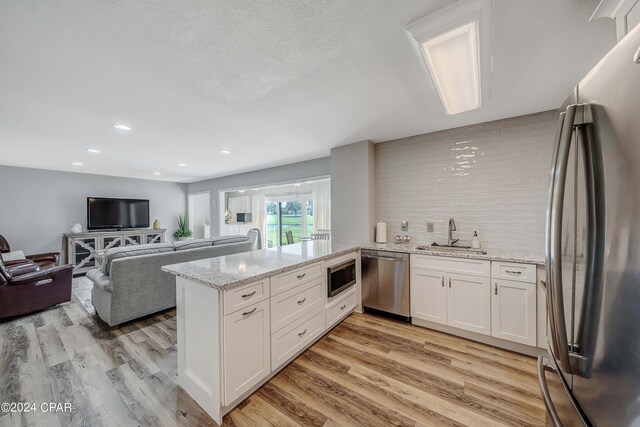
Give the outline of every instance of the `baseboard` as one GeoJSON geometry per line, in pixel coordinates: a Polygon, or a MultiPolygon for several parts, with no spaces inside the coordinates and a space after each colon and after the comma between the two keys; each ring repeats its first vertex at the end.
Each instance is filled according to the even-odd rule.
{"type": "Polygon", "coordinates": [[[418,326],[457,336],[507,350],[535,357],[542,355],[548,357],[548,350],[541,348],[508,341],[493,337],[464,330],[446,325],[443,325],[415,318],[412,318],[412,324],[418,326]]]}

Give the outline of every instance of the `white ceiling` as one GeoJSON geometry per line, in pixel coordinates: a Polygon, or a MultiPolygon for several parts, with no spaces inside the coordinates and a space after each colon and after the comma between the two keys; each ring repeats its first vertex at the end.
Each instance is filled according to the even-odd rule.
{"type": "Polygon", "coordinates": [[[277,0],[261,1],[227,0],[156,1],[94,0],[3,0],[0,4],[0,164],[186,182],[325,156],[332,147],[362,140],[382,141],[491,120],[556,108],[575,84],[616,41],[613,21],[587,22],[598,0],[493,0],[490,99],[477,111],[447,117],[430,78],[417,57],[405,31],[407,23],[450,4],[452,0],[277,0]],[[127,133],[113,128],[112,123],[127,123],[134,129],[127,133]],[[87,147],[100,148],[102,155],[85,153],[87,147]],[[232,155],[220,155],[221,148],[232,150],[232,155]],[[81,168],[70,164],[76,160],[85,163],[81,168]]]}

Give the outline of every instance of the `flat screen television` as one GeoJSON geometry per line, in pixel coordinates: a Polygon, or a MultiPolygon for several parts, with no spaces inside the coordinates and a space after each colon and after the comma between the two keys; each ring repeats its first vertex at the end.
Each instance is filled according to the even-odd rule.
{"type": "Polygon", "coordinates": [[[109,229],[145,228],[149,227],[149,200],[87,197],[87,226],[88,230],[109,229]]]}

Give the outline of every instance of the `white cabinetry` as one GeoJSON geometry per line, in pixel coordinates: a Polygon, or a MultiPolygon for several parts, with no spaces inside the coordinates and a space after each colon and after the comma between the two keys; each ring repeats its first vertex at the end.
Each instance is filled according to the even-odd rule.
{"type": "MultiPolygon", "coordinates": [[[[280,274],[273,274],[243,285],[226,289],[219,289],[177,276],[177,322],[178,376],[179,384],[218,424],[222,424],[222,417],[325,333],[356,309],[360,295],[359,252],[355,250],[343,255],[301,266],[280,274]],[[327,299],[326,267],[341,263],[354,258],[358,269],[356,284],[333,298],[327,299]]],[[[309,262],[302,257],[300,264],[309,262]]]]}
{"type": "Polygon", "coordinates": [[[446,325],[490,336],[491,330],[490,271],[490,261],[470,260],[417,255],[411,255],[411,314],[412,318],[446,325]]]}
{"type": "Polygon", "coordinates": [[[483,277],[450,273],[447,278],[447,324],[454,327],[478,333],[487,335],[491,334],[491,312],[490,289],[490,279],[487,277],[483,277]]]}
{"type": "Polygon", "coordinates": [[[494,279],[492,294],[492,335],[495,337],[536,347],[536,284],[532,283],[494,279]]]}
{"type": "Polygon", "coordinates": [[[225,316],[224,321],[224,349],[225,405],[230,404],[271,372],[270,353],[270,312],[269,301],[266,300],[225,316]]]}
{"type": "Polygon", "coordinates": [[[492,262],[492,335],[498,338],[536,347],[537,337],[536,274],[536,265],[521,264],[502,262],[492,262]]]}
{"type": "Polygon", "coordinates": [[[410,275],[410,311],[412,317],[442,324],[447,324],[447,294],[445,284],[445,279],[446,273],[431,270],[412,268],[410,275]]]}

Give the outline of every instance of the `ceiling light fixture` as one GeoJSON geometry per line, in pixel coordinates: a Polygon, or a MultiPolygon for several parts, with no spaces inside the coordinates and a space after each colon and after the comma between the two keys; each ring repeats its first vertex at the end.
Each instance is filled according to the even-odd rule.
{"type": "Polygon", "coordinates": [[[247,190],[240,190],[237,192],[242,193],[243,193],[247,190]]]}
{"type": "Polygon", "coordinates": [[[231,154],[231,151],[227,150],[221,150],[220,153],[223,154],[227,154],[225,155],[231,154]]]}
{"type": "Polygon", "coordinates": [[[299,187],[302,185],[300,183],[296,183],[292,185],[295,187],[299,187]]]}
{"type": "Polygon", "coordinates": [[[185,163],[179,163],[178,166],[182,167],[186,167],[188,165],[185,163]]]}
{"type": "Polygon", "coordinates": [[[90,153],[96,154],[100,154],[101,152],[100,150],[93,148],[86,148],[86,151],[90,153]]]}
{"type": "Polygon", "coordinates": [[[80,162],[72,162],[72,165],[77,166],[83,166],[84,164],[80,162]]]}
{"type": "Polygon", "coordinates": [[[156,171],[152,173],[154,174],[152,175],[161,175],[161,173],[156,171]]]}
{"type": "Polygon", "coordinates": [[[476,22],[471,22],[420,43],[430,72],[432,76],[439,95],[446,111],[450,115],[456,114],[479,108],[481,104],[478,32],[476,22]]]}
{"type": "Polygon", "coordinates": [[[114,123],[113,126],[115,128],[119,130],[131,131],[131,127],[128,126],[123,124],[114,123]]]}

